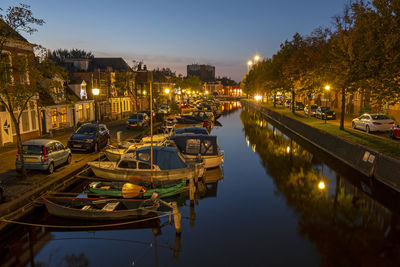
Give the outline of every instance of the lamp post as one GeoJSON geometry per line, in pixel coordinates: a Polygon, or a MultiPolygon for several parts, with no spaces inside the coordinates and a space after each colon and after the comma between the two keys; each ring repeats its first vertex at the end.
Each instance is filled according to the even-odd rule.
{"type": "Polygon", "coordinates": [[[330,87],[330,85],[326,85],[324,89],[325,89],[326,93],[325,94],[325,103],[326,101],[325,110],[325,117],[324,115],[325,119],[325,125],[327,121],[327,103],[328,101],[326,95],[328,91],[329,93],[330,87]]]}
{"type": "Polygon", "coordinates": [[[253,63],[251,60],[249,60],[247,61],[248,71],[250,70],[253,63]]]}
{"type": "Polygon", "coordinates": [[[254,58],[254,62],[256,63],[262,58],[258,55],[255,55],[254,58]]]}
{"type": "Polygon", "coordinates": [[[97,88],[93,88],[92,91],[93,96],[95,104],[95,119],[97,123],[99,120],[98,108],[97,101],[96,97],[100,94],[100,90],[97,88]]]}

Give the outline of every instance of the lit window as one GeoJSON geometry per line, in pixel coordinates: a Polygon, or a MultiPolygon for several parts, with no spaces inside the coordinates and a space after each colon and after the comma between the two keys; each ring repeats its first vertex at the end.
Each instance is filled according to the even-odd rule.
{"type": "Polygon", "coordinates": [[[78,108],[78,119],[79,121],[83,120],[83,105],[79,105],[78,108]]]}
{"type": "Polygon", "coordinates": [[[52,109],[51,112],[51,118],[52,126],[53,128],[57,127],[57,109],[52,109]]]}
{"type": "Polygon", "coordinates": [[[61,121],[63,124],[67,123],[67,113],[66,108],[62,108],[61,111],[61,121]]]}

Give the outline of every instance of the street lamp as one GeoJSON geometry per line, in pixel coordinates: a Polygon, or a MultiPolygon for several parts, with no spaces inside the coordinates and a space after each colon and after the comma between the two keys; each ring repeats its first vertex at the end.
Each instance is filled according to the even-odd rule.
{"type": "Polygon", "coordinates": [[[96,95],[97,97],[100,93],[100,90],[97,88],[93,88],[92,91],[93,96],[95,104],[95,120],[98,121],[99,121],[98,106],[97,107],[96,95]]]}
{"type": "Polygon", "coordinates": [[[255,63],[256,63],[260,60],[260,56],[259,55],[255,55],[254,58],[255,63]]]}
{"type": "Polygon", "coordinates": [[[248,71],[250,70],[253,63],[251,60],[249,60],[247,61],[248,71]]]}
{"type": "MultiPolygon", "coordinates": [[[[328,93],[325,93],[325,103],[326,101],[325,110],[325,117],[324,115],[325,119],[325,125],[327,121],[327,105],[328,99],[327,101],[326,94],[328,93]]],[[[326,92],[329,92],[330,88],[330,85],[326,85],[324,89],[325,89],[326,92]]]]}
{"type": "Polygon", "coordinates": [[[170,89],[169,88],[165,88],[164,92],[166,93],[164,94],[169,94],[170,93],[170,89]]]}

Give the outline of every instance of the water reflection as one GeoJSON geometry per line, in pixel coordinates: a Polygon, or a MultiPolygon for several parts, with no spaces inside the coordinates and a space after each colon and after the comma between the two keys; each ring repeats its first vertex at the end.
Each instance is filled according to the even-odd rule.
{"type": "MultiPolygon", "coordinates": [[[[243,110],[240,117],[243,125],[247,143],[260,157],[264,167],[288,205],[293,208],[298,215],[298,229],[299,235],[306,237],[315,244],[317,249],[323,256],[322,266],[396,266],[400,261],[399,246],[398,215],[388,209],[363,192],[363,190],[353,184],[348,180],[321,163],[316,163],[313,159],[313,155],[278,130],[275,126],[251,111],[243,110]]],[[[368,190],[368,185],[362,183],[368,190]]]]}

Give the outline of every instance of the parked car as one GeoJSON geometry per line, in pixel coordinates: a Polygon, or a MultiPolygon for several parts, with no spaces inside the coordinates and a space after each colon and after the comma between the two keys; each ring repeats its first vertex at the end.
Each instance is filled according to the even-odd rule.
{"type": "MultiPolygon", "coordinates": [[[[137,112],[139,113],[143,113],[147,115],[148,116],[148,120],[150,120],[151,113],[150,110],[144,110],[137,112]]],[[[154,121],[156,117],[156,113],[153,109],[152,116],[153,114],[153,121],[154,121]]]]}
{"type": "MultiPolygon", "coordinates": [[[[71,151],[68,147],[64,147],[62,143],[56,140],[48,139],[33,139],[22,143],[22,155],[24,159],[24,163],[25,169],[30,170],[37,170],[46,171],[50,174],[53,173],[55,168],[61,165],[66,164],[70,164],[72,159],[71,151]]],[[[18,150],[15,165],[17,171],[21,171],[21,164],[20,154],[18,150]]]]}
{"type": "Polygon", "coordinates": [[[315,114],[315,117],[322,119],[336,119],[336,113],[328,107],[318,107],[315,114]]]}
{"type": "Polygon", "coordinates": [[[148,126],[149,122],[149,116],[145,113],[135,113],[130,116],[127,121],[127,128],[139,126],[148,126]]]}
{"type": "Polygon", "coordinates": [[[110,137],[109,131],[104,124],[91,123],[87,123],[78,128],[71,136],[68,142],[68,147],[72,150],[94,151],[97,152],[103,147],[104,147],[108,144],[110,137]]]}
{"type": "Polygon", "coordinates": [[[301,102],[295,102],[295,110],[304,110],[304,104],[301,102]]]}
{"type": "Polygon", "coordinates": [[[168,114],[170,113],[170,109],[168,105],[161,105],[158,111],[160,113],[168,114]]]}
{"type": "Polygon", "coordinates": [[[310,116],[314,117],[316,114],[316,110],[318,109],[318,105],[312,105],[310,106],[306,105],[304,109],[304,113],[305,115],[309,115],[310,112],[310,116]]]}
{"type": "Polygon", "coordinates": [[[394,125],[394,121],[388,117],[384,114],[366,114],[368,113],[364,114],[359,117],[352,120],[352,127],[355,129],[359,129],[364,130],[368,133],[374,131],[391,131],[394,125]]]}
{"type": "Polygon", "coordinates": [[[400,125],[393,125],[392,129],[390,130],[390,134],[391,138],[396,139],[400,139],[400,125]]]}

